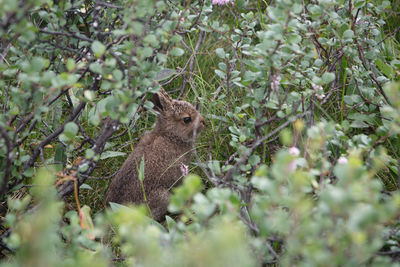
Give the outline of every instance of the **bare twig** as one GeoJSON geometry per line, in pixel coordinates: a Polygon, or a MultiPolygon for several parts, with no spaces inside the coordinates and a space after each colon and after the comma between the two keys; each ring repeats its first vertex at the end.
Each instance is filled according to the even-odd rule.
{"type": "Polygon", "coordinates": [[[79,115],[81,111],[85,108],[86,104],[86,102],[81,101],[80,103],[74,111],[64,123],[57,129],[39,144],[34,151],[29,160],[25,163],[23,168],[22,171],[23,172],[33,165],[40,153],[40,150],[45,146],[51,142],[52,140],[60,135],[64,129],[65,124],[69,122],[74,121],[79,115]]]}
{"type": "Polygon", "coordinates": [[[13,160],[13,145],[6,131],[3,127],[4,126],[0,125],[0,134],[5,143],[7,150],[5,162],[5,166],[4,175],[1,186],[0,187],[0,196],[4,196],[11,173],[11,167],[13,160]]]}
{"type": "Polygon", "coordinates": [[[94,40],[82,35],[79,35],[72,33],[57,31],[51,31],[44,29],[40,29],[40,32],[52,35],[58,35],[75,38],[80,40],[85,41],[92,43],[94,40]]]}
{"type": "MultiPolygon", "coordinates": [[[[267,135],[255,141],[252,146],[248,149],[236,163],[232,168],[228,170],[228,171],[223,179],[226,182],[231,181],[233,177],[234,174],[240,166],[240,165],[244,164],[247,160],[258,147],[259,146],[264,142],[273,136],[278,133],[284,128],[292,122],[288,120],[282,124],[278,127],[276,128],[267,135]]],[[[308,111],[303,113],[299,114],[295,117],[297,119],[305,116],[309,114],[310,112],[308,111]]]]}
{"type": "Polygon", "coordinates": [[[100,1],[96,1],[96,3],[97,5],[111,8],[119,9],[123,9],[123,7],[119,6],[106,2],[100,1]]]}
{"type": "Polygon", "coordinates": [[[397,165],[398,169],[398,187],[400,191],[400,159],[399,157],[397,164],[398,162],[398,167],[397,165]]]}
{"type": "MultiPolygon", "coordinates": [[[[94,145],[92,147],[93,151],[97,154],[101,154],[103,150],[106,143],[113,134],[119,129],[118,122],[110,119],[109,118],[106,122],[101,134],[97,138],[94,145]]],[[[77,182],[79,187],[94,170],[97,164],[97,161],[93,159],[85,159],[76,167],[79,172],[77,174],[78,178],[77,182]]],[[[70,194],[74,191],[74,182],[65,182],[58,188],[58,192],[60,197],[64,198],[70,194]]]]}
{"type": "Polygon", "coordinates": [[[388,38],[397,34],[400,30],[400,26],[398,26],[395,30],[385,36],[385,38],[384,38],[375,45],[376,46],[380,45],[380,44],[386,40],[388,38]]]}
{"type": "Polygon", "coordinates": [[[101,177],[96,177],[83,174],[80,176],[84,177],[89,180],[105,180],[110,179],[116,175],[119,170],[118,170],[113,173],[109,175],[101,177]]]}
{"type": "MultiPolygon", "coordinates": [[[[369,70],[369,75],[374,82],[377,86],[380,93],[384,98],[389,105],[391,104],[390,100],[389,99],[384,91],[382,86],[380,82],[377,79],[374,73],[371,68],[371,65],[368,69],[368,65],[367,63],[362,49],[361,46],[358,41],[357,34],[355,27],[355,19],[353,16],[352,12],[353,8],[352,1],[349,1],[349,9],[350,19],[352,22],[352,28],[354,35],[355,36],[354,41],[358,50],[359,56],[361,60],[363,66],[368,72],[369,70]]],[[[358,11],[357,14],[358,16],[358,11]]]]}
{"type": "MultiPolygon", "coordinates": [[[[185,90],[186,85],[188,81],[192,81],[193,77],[193,73],[194,63],[197,59],[197,57],[198,51],[203,40],[205,33],[204,31],[200,31],[198,39],[196,44],[194,50],[193,50],[185,44],[187,48],[191,50],[192,54],[192,55],[190,58],[190,62],[188,76],[185,74],[182,85],[181,90],[181,96],[185,90]]],[[[184,43],[183,40],[182,43],[184,43]]]]}

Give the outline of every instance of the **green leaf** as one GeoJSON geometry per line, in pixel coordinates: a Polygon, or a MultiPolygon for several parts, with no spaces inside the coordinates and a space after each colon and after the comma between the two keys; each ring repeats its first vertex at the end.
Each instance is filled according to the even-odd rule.
{"type": "Polygon", "coordinates": [[[34,168],[29,168],[22,174],[26,177],[32,177],[34,173],[34,168]]]}
{"type": "Polygon", "coordinates": [[[174,48],[170,51],[170,55],[173,56],[178,56],[178,57],[183,55],[184,54],[184,50],[180,48],[176,47],[174,48]]]}
{"type": "Polygon", "coordinates": [[[226,71],[227,69],[227,65],[225,63],[221,62],[219,63],[218,64],[219,69],[223,70],[221,71],[226,71]]]}
{"type": "Polygon", "coordinates": [[[83,189],[93,190],[93,189],[90,185],[83,183],[85,184],[83,184],[78,188],[83,189]]]}
{"type": "Polygon", "coordinates": [[[125,156],[126,154],[125,152],[111,151],[106,151],[102,153],[100,159],[103,160],[109,158],[117,157],[121,156],[125,156]]]}
{"type": "Polygon", "coordinates": [[[89,67],[90,70],[96,73],[101,74],[102,74],[103,70],[102,71],[102,67],[99,63],[95,62],[93,63],[91,63],[89,67]]]}
{"type": "Polygon", "coordinates": [[[154,80],[157,81],[161,81],[165,80],[169,78],[175,74],[176,74],[176,71],[171,69],[164,69],[162,70],[155,75],[154,80]]]}
{"type": "Polygon", "coordinates": [[[96,40],[92,43],[91,48],[97,58],[100,58],[104,53],[106,49],[106,47],[100,42],[96,40]]]}
{"type": "Polygon", "coordinates": [[[201,218],[199,219],[203,220],[210,216],[214,211],[216,207],[215,203],[211,203],[209,199],[202,194],[200,193],[199,193],[194,196],[193,201],[194,199],[194,203],[191,208],[196,215],[196,217],[201,218]]]}
{"type": "Polygon", "coordinates": [[[96,96],[95,92],[91,90],[85,90],[84,93],[85,98],[90,101],[94,101],[96,96]]]}
{"type": "Polygon", "coordinates": [[[226,54],[223,48],[217,48],[215,51],[218,57],[221,57],[219,58],[224,59],[226,55],[226,54]]]}
{"type": "Polygon", "coordinates": [[[119,204],[119,203],[110,202],[108,203],[112,211],[114,211],[114,212],[119,210],[122,209],[132,209],[124,205],[119,204]]]}
{"type": "Polygon", "coordinates": [[[168,229],[170,232],[176,225],[175,219],[174,221],[170,216],[169,216],[166,215],[165,217],[168,229]]]}
{"type": "Polygon", "coordinates": [[[357,120],[355,121],[353,121],[350,125],[350,127],[355,128],[366,128],[371,127],[368,124],[363,121],[357,120]]]}
{"type": "Polygon", "coordinates": [[[354,8],[356,10],[357,10],[362,7],[365,6],[366,1],[364,0],[358,0],[360,1],[355,1],[354,8]]]}
{"type": "Polygon", "coordinates": [[[216,69],[215,72],[221,79],[225,79],[226,78],[226,74],[222,71],[218,69],[216,69]]]}
{"type": "Polygon", "coordinates": [[[196,175],[189,174],[184,180],[182,185],[175,189],[174,188],[174,193],[171,197],[171,201],[169,207],[168,205],[168,210],[175,213],[181,211],[185,206],[188,200],[197,193],[201,191],[202,187],[202,183],[200,177],[196,175]]]}
{"type": "Polygon", "coordinates": [[[178,43],[182,41],[182,37],[179,35],[175,35],[170,38],[170,42],[174,43],[178,43]]]}
{"type": "Polygon", "coordinates": [[[116,81],[121,81],[123,76],[122,70],[121,72],[119,69],[114,69],[116,70],[113,70],[112,74],[114,79],[118,80],[116,81]]]}
{"type": "Polygon", "coordinates": [[[350,29],[346,30],[343,34],[343,38],[346,39],[353,39],[354,37],[354,32],[351,30],[350,29]]]}
{"type": "Polygon", "coordinates": [[[143,181],[145,177],[144,174],[145,163],[144,156],[142,156],[142,157],[139,168],[138,177],[140,181],[143,181]]]}
{"type": "Polygon", "coordinates": [[[202,187],[202,184],[201,179],[199,176],[195,175],[188,175],[184,181],[183,184],[183,186],[189,190],[190,194],[193,194],[200,191],[202,187]]]}
{"type": "Polygon", "coordinates": [[[327,72],[323,74],[321,78],[322,78],[322,80],[323,84],[327,84],[331,82],[335,79],[335,74],[333,73],[327,72]]]}
{"type": "Polygon", "coordinates": [[[260,156],[254,154],[250,156],[248,162],[253,166],[255,166],[260,163],[260,160],[261,162],[260,156]]]}
{"type": "Polygon", "coordinates": [[[7,76],[11,77],[15,75],[18,71],[19,69],[15,67],[10,68],[12,67],[8,68],[5,70],[4,70],[2,74],[5,76],[7,76]]]}
{"type": "Polygon", "coordinates": [[[44,67],[45,63],[43,58],[39,57],[33,57],[31,63],[32,69],[36,72],[40,72],[44,67]]]}
{"type": "MultiPolygon", "coordinates": [[[[142,23],[135,20],[134,21],[132,24],[132,27],[133,33],[139,36],[143,33],[144,25],[142,23]]],[[[125,33],[124,34],[125,36],[125,33]]]]}
{"type": "Polygon", "coordinates": [[[59,143],[56,148],[54,157],[54,161],[57,163],[58,163],[56,167],[57,171],[61,171],[66,162],[67,159],[65,146],[61,143],[59,143]]]}
{"type": "Polygon", "coordinates": [[[89,148],[87,149],[86,149],[85,153],[85,157],[88,159],[92,159],[95,155],[95,151],[94,153],[93,149],[89,148]]]}
{"type": "Polygon", "coordinates": [[[382,61],[383,60],[377,59],[375,62],[375,63],[379,69],[383,74],[389,78],[394,77],[392,76],[396,73],[395,72],[392,67],[391,67],[387,64],[382,61]]]}
{"type": "Polygon", "coordinates": [[[351,105],[359,103],[361,101],[362,101],[361,97],[358,95],[348,95],[344,96],[344,101],[347,105],[351,105]]]}
{"type": "Polygon", "coordinates": [[[78,132],[78,127],[75,122],[68,122],[64,127],[64,133],[69,139],[73,139],[76,135],[78,132]]]}
{"type": "Polygon", "coordinates": [[[156,226],[161,232],[166,233],[167,233],[167,231],[164,226],[160,224],[160,223],[154,220],[150,220],[150,224],[156,226]]]}
{"type": "Polygon", "coordinates": [[[75,60],[71,58],[68,58],[66,64],[67,70],[70,72],[74,70],[75,66],[75,60]]]}
{"type": "Polygon", "coordinates": [[[153,46],[154,47],[158,46],[159,42],[157,39],[157,38],[154,34],[150,34],[146,36],[143,40],[144,42],[149,44],[153,46]]]}
{"type": "Polygon", "coordinates": [[[146,47],[139,49],[138,50],[138,54],[144,58],[148,58],[148,57],[152,56],[153,52],[153,49],[151,47],[147,46],[146,47]]]}

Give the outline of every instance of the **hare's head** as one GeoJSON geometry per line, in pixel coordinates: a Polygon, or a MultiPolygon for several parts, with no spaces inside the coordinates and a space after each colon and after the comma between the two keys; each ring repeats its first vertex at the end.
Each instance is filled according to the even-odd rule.
{"type": "Polygon", "coordinates": [[[193,141],[196,134],[200,133],[205,124],[204,118],[201,115],[190,103],[183,101],[175,100],[170,97],[164,89],[162,89],[154,95],[151,100],[155,106],[154,109],[159,112],[156,126],[162,134],[184,142],[189,143],[193,141]]]}

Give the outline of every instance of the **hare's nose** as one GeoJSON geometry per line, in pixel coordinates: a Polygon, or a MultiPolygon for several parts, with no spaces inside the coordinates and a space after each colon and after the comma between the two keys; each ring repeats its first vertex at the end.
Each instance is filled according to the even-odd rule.
{"type": "Polygon", "coordinates": [[[205,126],[205,121],[202,115],[198,115],[200,116],[199,121],[202,125],[203,126],[205,126]]]}

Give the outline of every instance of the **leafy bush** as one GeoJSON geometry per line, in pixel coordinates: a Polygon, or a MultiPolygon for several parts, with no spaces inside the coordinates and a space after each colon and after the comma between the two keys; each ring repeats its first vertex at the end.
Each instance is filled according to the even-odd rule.
{"type": "Polygon", "coordinates": [[[400,67],[398,29],[395,18],[399,18],[396,1],[333,0],[329,1],[206,1],[51,1],[27,0],[0,2],[0,88],[0,175],[1,227],[0,252],[4,265],[107,265],[112,264],[154,266],[218,266],[293,265],[316,266],[393,265],[399,254],[398,208],[400,199],[397,193],[399,169],[400,99],[400,67]],[[208,125],[196,147],[192,172],[174,192],[165,223],[161,225],[148,218],[144,207],[114,205],[104,211],[102,199],[108,180],[119,167],[122,159],[133,147],[133,143],[152,122],[152,104],[145,99],[161,87],[191,102],[198,102],[208,125]]]}

